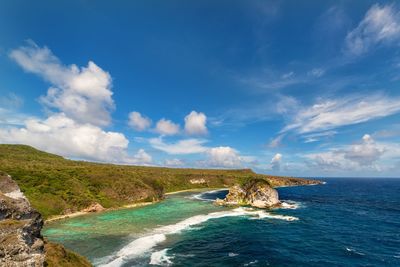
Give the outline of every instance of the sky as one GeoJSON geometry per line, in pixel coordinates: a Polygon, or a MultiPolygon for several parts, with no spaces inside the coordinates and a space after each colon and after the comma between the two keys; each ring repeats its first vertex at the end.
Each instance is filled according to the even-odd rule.
{"type": "Polygon", "coordinates": [[[0,143],[25,144],[72,159],[122,164],[200,168],[250,168],[260,173],[309,177],[400,177],[400,4],[387,1],[183,1],[121,1],[91,1],[87,0],[37,1],[8,0],[0,2],[0,143]]]}

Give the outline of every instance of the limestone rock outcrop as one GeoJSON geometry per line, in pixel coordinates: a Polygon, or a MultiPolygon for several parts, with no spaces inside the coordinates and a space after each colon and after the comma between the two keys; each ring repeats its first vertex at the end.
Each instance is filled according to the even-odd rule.
{"type": "Polygon", "coordinates": [[[0,172],[0,266],[7,266],[30,267],[43,266],[45,258],[44,243],[43,239],[40,233],[43,225],[43,220],[41,215],[36,210],[32,208],[29,202],[19,188],[17,184],[12,180],[10,176],[0,172]]]}
{"type": "Polygon", "coordinates": [[[251,206],[259,208],[270,208],[275,207],[280,205],[278,193],[275,189],[270,186],[268,182],[262,179],[251,179],[242,185],[235,185],[229,189],[229,193],[227,195],[224,200],[218,199],[215,202],[215,204],[220,205],[234,205],[251,206]]]}
{"type": "Polygon", "coordinates": [[[97,203],[93,203],[93,204],[86,208],[81,211],[86,212],[97,212],[104,211],[105,209],[101,204],[97,203]]]}

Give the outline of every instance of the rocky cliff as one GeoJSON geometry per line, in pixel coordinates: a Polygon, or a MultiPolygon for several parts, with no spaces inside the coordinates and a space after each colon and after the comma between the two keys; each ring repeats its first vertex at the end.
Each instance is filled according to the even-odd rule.
{"type": "Polygon", "coordinates": [[[7,174],[0,174],[0,266],[42,266],[45,258],[43,238],[40,233],[43,223],[41,215],[31,207],[28,201],[22,193],[16,183],[7,174]]]}
{"type": "Polygon", "coordinates": [[[41,230],[43,225],[43,220],[41,214],[31,207],[30,203],[10,176],[4,173],[0,173],[0,266],[15,267],[63,266],[92,266],[85,258],[65,249],[61,245],[57,245],[47,242],[45,242],[41,234],[41,230]]]}
{"type": "Polygon", "coordinates": [[[252,179],[241,185],[237,184],[230,188],[228,194],[224,200],[218,199],[214,202],[219,205],[247,205],[259,208],[269,208],[279,206],[280,203],[277,190],[271,187],[269,183],[262,179],[252,179]]]}

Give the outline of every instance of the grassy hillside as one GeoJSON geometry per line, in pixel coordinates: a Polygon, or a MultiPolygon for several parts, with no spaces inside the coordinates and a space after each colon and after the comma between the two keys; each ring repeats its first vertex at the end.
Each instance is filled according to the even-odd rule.
{"type": "Polygon", "coordinates": [[[62,245],[49,242],[46,239],[45,244],[45,249],[46,253],[44,265],[46,267],[91,267],[92,265],[86,258],[74,252],[63,247],[62,245]]]}
{"type": "Polygon", "coordinates": [[[62,157],[40,151],[28,146],[20,145],[0,145],[0,170],[11,175],[31,202],[32,206],[40,212],[46,218],[52,215],[63,214],[76,211],[86,207],[95,202],[99,203],[107,208],[120,206],[140,201],[150,201],[162,199],[165,192],[194,188],[207,187],[223,187],[255,177],[268,180],[273,186],[309,183],[310,180],[282,177],[267,176],[256,174],[250,170],[223,170],[181,169],[132,166],[105,164],[68,160],[62,157]]]}

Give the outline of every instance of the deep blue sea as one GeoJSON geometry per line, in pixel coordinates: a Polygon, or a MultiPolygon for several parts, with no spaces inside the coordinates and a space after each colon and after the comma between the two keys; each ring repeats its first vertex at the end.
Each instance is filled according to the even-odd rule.
{"type": "Polygon", "coordinates": [[[185,193],[170,196],[166,201],[139,209],[115,211],[99,215],[92,215],[71,219],[47,226],[45,236],[85,255],[95,264],[101,266],[345,266],[400,266],[400,179],[344,178],[329,178],[324,185],[278,188],[280,199],[284,201],[286,208],[268,212],[260,210],[240,208],[232,209],[215,207],[210,200],[224,197],[226,190],[209,193],[185,193]]]}

